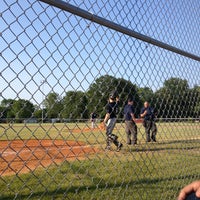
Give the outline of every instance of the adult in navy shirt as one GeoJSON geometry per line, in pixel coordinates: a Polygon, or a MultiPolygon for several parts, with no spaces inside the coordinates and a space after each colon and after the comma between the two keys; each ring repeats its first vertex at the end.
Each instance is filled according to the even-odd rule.
{"type": "Polygon", "coordinates": [[[133,145],[137,144],[137,126],[135,122],[134,108],[133,105],[133,99],[131,96],[128,100],[128,103],[125,105],[124,110],[125,126],[125,130],[127,138],[127,144],[130,145],[132,144],[133,145]]]}
{"type": "Polygon", "coordinates": [[[146,138],[146,142],[150,142],[152,140],[154,142],[156,142],[157,127],[155,121],[155,113],[153,108],[151,107],[150,106],[148,102],[147,101],[144,103],[144,107],[141,110],[140,116],[143,118],[144,118],[143,125],[145,128],[146,138]]]}

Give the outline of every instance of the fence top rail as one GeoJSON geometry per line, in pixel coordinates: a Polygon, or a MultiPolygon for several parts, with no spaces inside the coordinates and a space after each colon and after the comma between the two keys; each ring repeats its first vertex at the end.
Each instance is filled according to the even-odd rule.
{"type": "Polygon", "coordinates": [[[200,61],[200,57],[196,55],[192,54],[188,52],[167,44],[155,39],[142,34],[135,31],[127,28],[118,24],[105,19],[105,18],[100,17],[92,13],[77,7],[70,4],[61,0],[39,0],[42,2],[47,3],[61,9],[71,13],[89,20],[97,23],[104,26],[120,32],[130,36],[148,43],[156,46],[170,51],[197,61],[200,61]]]}

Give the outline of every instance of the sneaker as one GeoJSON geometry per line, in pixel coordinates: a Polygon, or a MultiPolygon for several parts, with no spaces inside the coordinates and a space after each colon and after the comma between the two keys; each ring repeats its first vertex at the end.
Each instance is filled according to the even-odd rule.
{"type": "Polygon", "coordinates": [[[156,142],[156,140],[155,136],[152,136],[151,138],[152,142],[156,142]]]}
{"type": "Polygon", "coordinates": [[[121,143],[119,143],[117,148],[117,152],[119,152],[123,146],[123,144],[121,143]]]}

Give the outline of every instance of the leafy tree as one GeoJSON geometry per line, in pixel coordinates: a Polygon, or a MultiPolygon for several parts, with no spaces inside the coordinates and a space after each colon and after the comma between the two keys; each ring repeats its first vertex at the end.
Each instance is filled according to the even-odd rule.
{"type": "Polygon", "coordinates": [[[88,101],[86,96],[84,92],[78,91],[68,91],[63,99],[63,103],[64,107],[63,106],[62,114],[61,114],[63,118],[70,119],[87,119],[89,118],[87,105],[88,101]]]}
{"type": "Polygon", "coordinates": [[[45,117],[46,109],[41,110],[43,109],[39,109],[41,108],[37,105],[33,106],[35,107],[34,110],[33,117],[39,119],[43,118],[42,117],[43,114],[45,117]],[[43,113],[42,114],[42,112],[43,112],[43,113]]]}
{"type": "Polygon", "coordinates": [[[200,118],[200,102],[198,102],[195,107],[194,110],[194,117],[196,118],[200,118]]]}
{"type": "Polygon", "coordinates": [[[133,96],[135,100],[136,113],[136,117],[138,116],[144,101],[149,101],[153,107],[155,107],[158,111],[158,117],[168,118],[193,117],[200,117],[200,86],[194,86],[194,88],[190,89],[187,81],[179,78],[171,78],[165,81],[162,88],[161,88],[154,93],[151,88],[146,87],[142,88],[138,88],[135,84],[122,78],[117,78],[109,75],[105,75],[96,79],[90,86],[86,93],[79,91],[71,91],[67,92],[65,97],[61,98],[58,93],[49,93],[44,101],[45,108],[42,110],[35,106],[27,100],[19,99],[20,100],[6,99],[2,99],[0,106],[0,118],[14,118],[20,121],[23,119],[32,117],[41,118],[43,113],[49,118],[56,118],[60,117],[72,119],[89,119],[90,113],[95,112],[102,118],[105,116],[105,107],[107,103],[110,92],[114,90],[118,92],[120,99],[120,112],[118,117],[123,118],[123,109],[129,96],[133,96]]]}
{"type": "Polygon", "coordinates": [[[1,106],[5,108],[7,108],[11,106],[15,100],[11,99],[3,99],[1,102],[1,106]]]}
{"type": "MultiPolygon", "coordinates": [[[[0,119],[4,119],[6,118],[7,114],[7,113],[4,107],[0,106],[0,119]]],[[[1,120],[0,121],[1,123],[1,120]]]]}
{"type": "Polygon", "coordinates": [[[119,93],[120,97],[120,101],[121,111],[119,117],[123,118],[123,111],[124,107],[127,102],[128,97],[132,96],[134,99],[134,106],[136,109],[135,116],[137,117],[139,115],[142,103],[142,102],[139,95],[139,88],[131,82],[121,78],[119,78],[118,80],[117,78],[117,82],[116,91],[119,93]]]}
{"type": "Polygon", "coordinates": [[[148,101],[148,102],[152,103],[154,98],[153,99],[154,95],[153,90],[152,89],[148,87],[143,87],[145,88],[139,88],[138,93],[142,102],[148,101]]]}
{"type": "Polygon", "coordinates": [[[97,78],[93,84],[91,84],[87,92],[88,100],[89,113],[95,112],[101,117],[104,115],[102,111],[103,110],[104,112],[104,108],[107,103],[109,94],[112,90],[115,90],[116,83],[116,79],[115,78],[108,75],[103,76],[99,77],[101,78],[97,78]]]}
{"type": "Polygon", "coordinates": [[[102,118],[104,117],[105,113],[105,107],[107,103],[109,96],[110,92],[114,90],[118,92],[120,99],[120,108],[121,108],[120,112],[119,117],[123,117],[123,108],[125,105],[127,98],[132,95],[134,97],[136,104],[137,111],[136,113],[138,114],[140,107],[139,109],[141,102],[138,93],[138,89],[136,85],[132,84],[131,82],[121,78],[116,78],[112,76],[106,75],[98,78],[97,78],[93,84],[91,84],[87,92],[89,112],[96,112],[102,118]]]}
{"type": "Polygon", "coordinates": [[[49,118],[58,118],[60,117],[60,113],[63,108],[62,99],[59,95],[59,94],[52,92],[54,93],[49,93],[45,99],[44,102],[46,113],[46,117],[49,118]]]}
{"type": "Polygon", "coordinates": [[[15,101],[16,100],[8,99],[3,99],[1,102],[1,108],[2,106],[1,113],[2,118],[15,118],[15,114],[13,113],[12,106],[15,101]]]}
{"type": "Polygon", "coordinates": [[[7,99],[3,99],[1,103],[1,107],[4,113],[3,116],[7,118],[7,119],[14,118],[18,122],[22,122],[22,120],[26,118],[30,118],[32,115],[34,111],[34,106],[30,101],[22,99],[17,100],[7,99]]]}
{"type": "Polygon", "coordinates": [[[19,120],[20,123],[21,121],[21,119],[30,118],[32,115],[34,111],[34,105],[30,102],[28,100],[20,99],[18,100],[17,100],[13,103],[12,108],[12,112],[14,113],[15,117],[15,119],[19,120]]]}
{"type": "Polygon", "coordinates": [[[179,78],[169,78],[171,79],[165,81],[164,84],[163,88],[159,89],[155,94],[154,101],[156,105],[159,110],[160,116],[164,117],[173,118],[178,118],[183,117],[181,118],[188,116],[188,109],[187,105],[189,100],[189,87],[187,81],[188,80],[183,80],[179,78]]]}
{"type": "Polygon", "coordinates": [[[195,87],[191,89],[190,92],[190,99],[191,97],[190,106],[190,110],[192,117],[199,118],[200,116],[200,86],[193,86],[195,87]]]}
{"type": "Polygon", "coordinates": [[[6,119],[16,118],[14,119],[18,122],[22,122],[23,119],[32,117],[34,110],[34,106],[30,101],[22,99],[17,100],[7,99],[3,99],[1,103],[1,118],[8,118],[6,119]]]}

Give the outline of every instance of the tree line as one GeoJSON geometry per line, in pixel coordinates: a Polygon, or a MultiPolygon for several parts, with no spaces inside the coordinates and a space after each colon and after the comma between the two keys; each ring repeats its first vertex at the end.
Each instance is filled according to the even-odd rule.
{"type": "Polygon", "coordinates": [[[61,97],[57,92],[51,92],[45,97],[42,110],[38,105],[33,105],[30,101],[22,99],[17,100],[13,99],[5,99],[1,101],[0,107],[1,119],[14,119],[19,122],[23,119],[31,118],[35,118],[39,120],[56,118],[61,119],[89,119],[92,112],[96,112],[100,118],[103,118],[105,114],[105,107],[107,103],[110,91],[116,90],[119,93],[120,99],[119,105],[120,109],[119,118],[123,118],[123,108],[127,102],[128,96],[133,96],[134,98],[135,116],[139,117],[140,110],[143,105],[144,101],[149,101],[151,105],[157,110],[158,117],[167,118],[200,118],[200,86],[195,86],[190,89],[187,81],[179,78],[171,78],[165,81],[162,87],[154,92],[150,87],[139,87],[131,82],[122,78],[116,78],[112,76],[106,75],[98,78],[90,85],[87,91],[67,91],[64,97],[61,97]]]}

